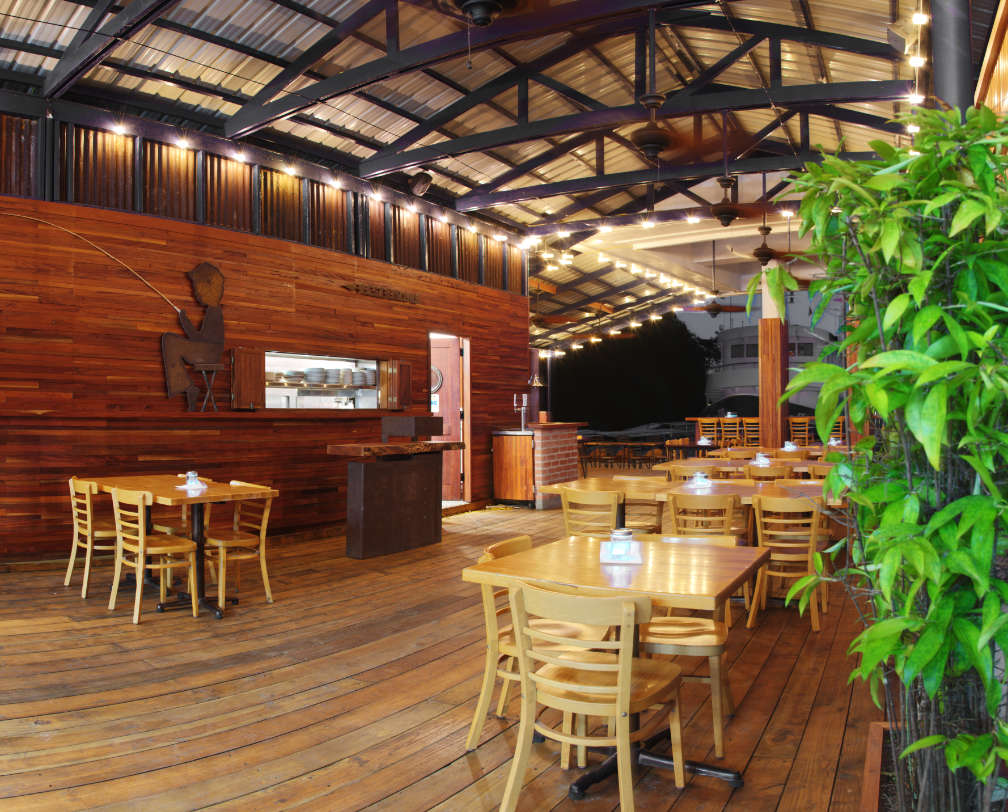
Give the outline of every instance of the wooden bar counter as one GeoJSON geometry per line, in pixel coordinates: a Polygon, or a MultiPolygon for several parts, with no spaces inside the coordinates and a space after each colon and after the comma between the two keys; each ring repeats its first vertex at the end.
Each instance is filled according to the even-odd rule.
{"type": "Polygon", "coordinates": [[[438,543],[441,537],[441,501],[442,451],[465,448],[462,442],[405,440],[388,442],[327,444],[327,455],[353,457],[348,465],[347,500],[347,555],[352,558],[363,559],[438,543]]]}

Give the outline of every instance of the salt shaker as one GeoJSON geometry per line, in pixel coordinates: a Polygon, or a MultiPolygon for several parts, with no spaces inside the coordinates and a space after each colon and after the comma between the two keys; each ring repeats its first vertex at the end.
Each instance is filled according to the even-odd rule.
{"type": "Polygon", "coordinates": [[[201,483],[199,479],[196,471],[188,471],[186,474],[186,487],[198,487],[201,483]]]}

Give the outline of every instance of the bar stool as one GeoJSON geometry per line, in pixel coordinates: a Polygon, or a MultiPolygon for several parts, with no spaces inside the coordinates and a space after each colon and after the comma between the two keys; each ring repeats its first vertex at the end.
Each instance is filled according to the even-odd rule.
{"type": "Polygon", "coordinates": [[[201,373],[205,388],[204,397],[200,411],[205,411],[208,401],[214,411],[218,410],[213,393],[213,386],[217,372],[223,371],[227,369],[228,365],[221,363],[199,363],[191,365],[194,371],[201,373]]]}

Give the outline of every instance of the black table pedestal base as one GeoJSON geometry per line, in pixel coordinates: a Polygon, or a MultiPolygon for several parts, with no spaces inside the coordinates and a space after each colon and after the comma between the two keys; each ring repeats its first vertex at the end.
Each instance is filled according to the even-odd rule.
{"type": "MultiPolygon", "coordinates": [[[[614,749],[611,754],[597,767],[584,773],[569,786],[568,795],[573,800],[584,800],[588,788],[617,772],[617,759],[614,749]]],[[[686,759],[683,764],[685,771],[722,780],[734,787],[742,787],[744,783],[740,772],[686,759]]],[[[653,747],[669,734],[662,732],[645,741],[643,747],[637,750],[635,755],[638,766],[669,768],[674,768],[674,760],[668,756],[652,752],[648,748],[653,747]]]]}
{"type": "MultiPolygon", "coordinates": [[[[190,593],[182,592],[176,592],[175,599],[164,603],[158,603],[155,608],[157,612],[172,611],[191,611],[191,600],[190,593]]],[[[217,619],[223,619],[224,613],[214,596],[207,596],[198,599],[198,607],[212,612],[217,619]]],[[[226,598],[226,603],[237,605],[240,600],[236,597],[226,598]]]]}

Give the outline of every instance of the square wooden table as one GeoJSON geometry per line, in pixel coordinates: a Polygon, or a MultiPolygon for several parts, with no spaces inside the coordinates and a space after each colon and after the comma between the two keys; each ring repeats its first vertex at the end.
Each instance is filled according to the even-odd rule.
{"type": "MultiPolygon", "coordinates": [[[[196,544],[196,578],[197,594],[200,606],[212,610],[218,619],[223,617],[223,606],[209,604],[206,598],[204,566],[205,546],[204,514],[206,504],[276,497],[279,492],[274,489],[261,486],[236,485],[200,478],[208,487],[198,492],[180,487],[185,483],[185,477],[168,474],[89,477],[90,481],[96,482],[100,490],[108,492],[116,488],[120,489],[151,492],[155,504],[174,506],[190,505],[190,527],[193,540],[196,544]]],[[[187,600],[184,605],[182,609],[190,605],[187,600]]],[[[147,527],[150,532],[149,513],[147,527]]]]}
{"type": "MultiPolygon", "coordinates": [[[[462,569],[463,581],[508,588],[524,583],[547,586],[581,587],[621,594],[646,595],[665,605],[685,609],[711,610],[717,618],[723,617],[724,602],[769,559],[769,550],[756,547],[725,547],[705,544],[695,539],[681,540],[668,536],[642,542],[642,564],[601,564],[600,545],[604,538],[587,536],[571,536],[509,556],[462,569]]],[[[615,772],[615,755],[598,767],[584,774],[571,784],[569,791],[572,798],[582,798],[587,787],[615,772]]],[[[741,775],[738,771],[686,760],[684,768],[696,773],[716,777],[735,786],[743,786],[741,775]]],[[[637,752],[638,764],[670,768],[673,762],[666,756],[649,751],[664,735],[658,734],[637,752]]]]}

